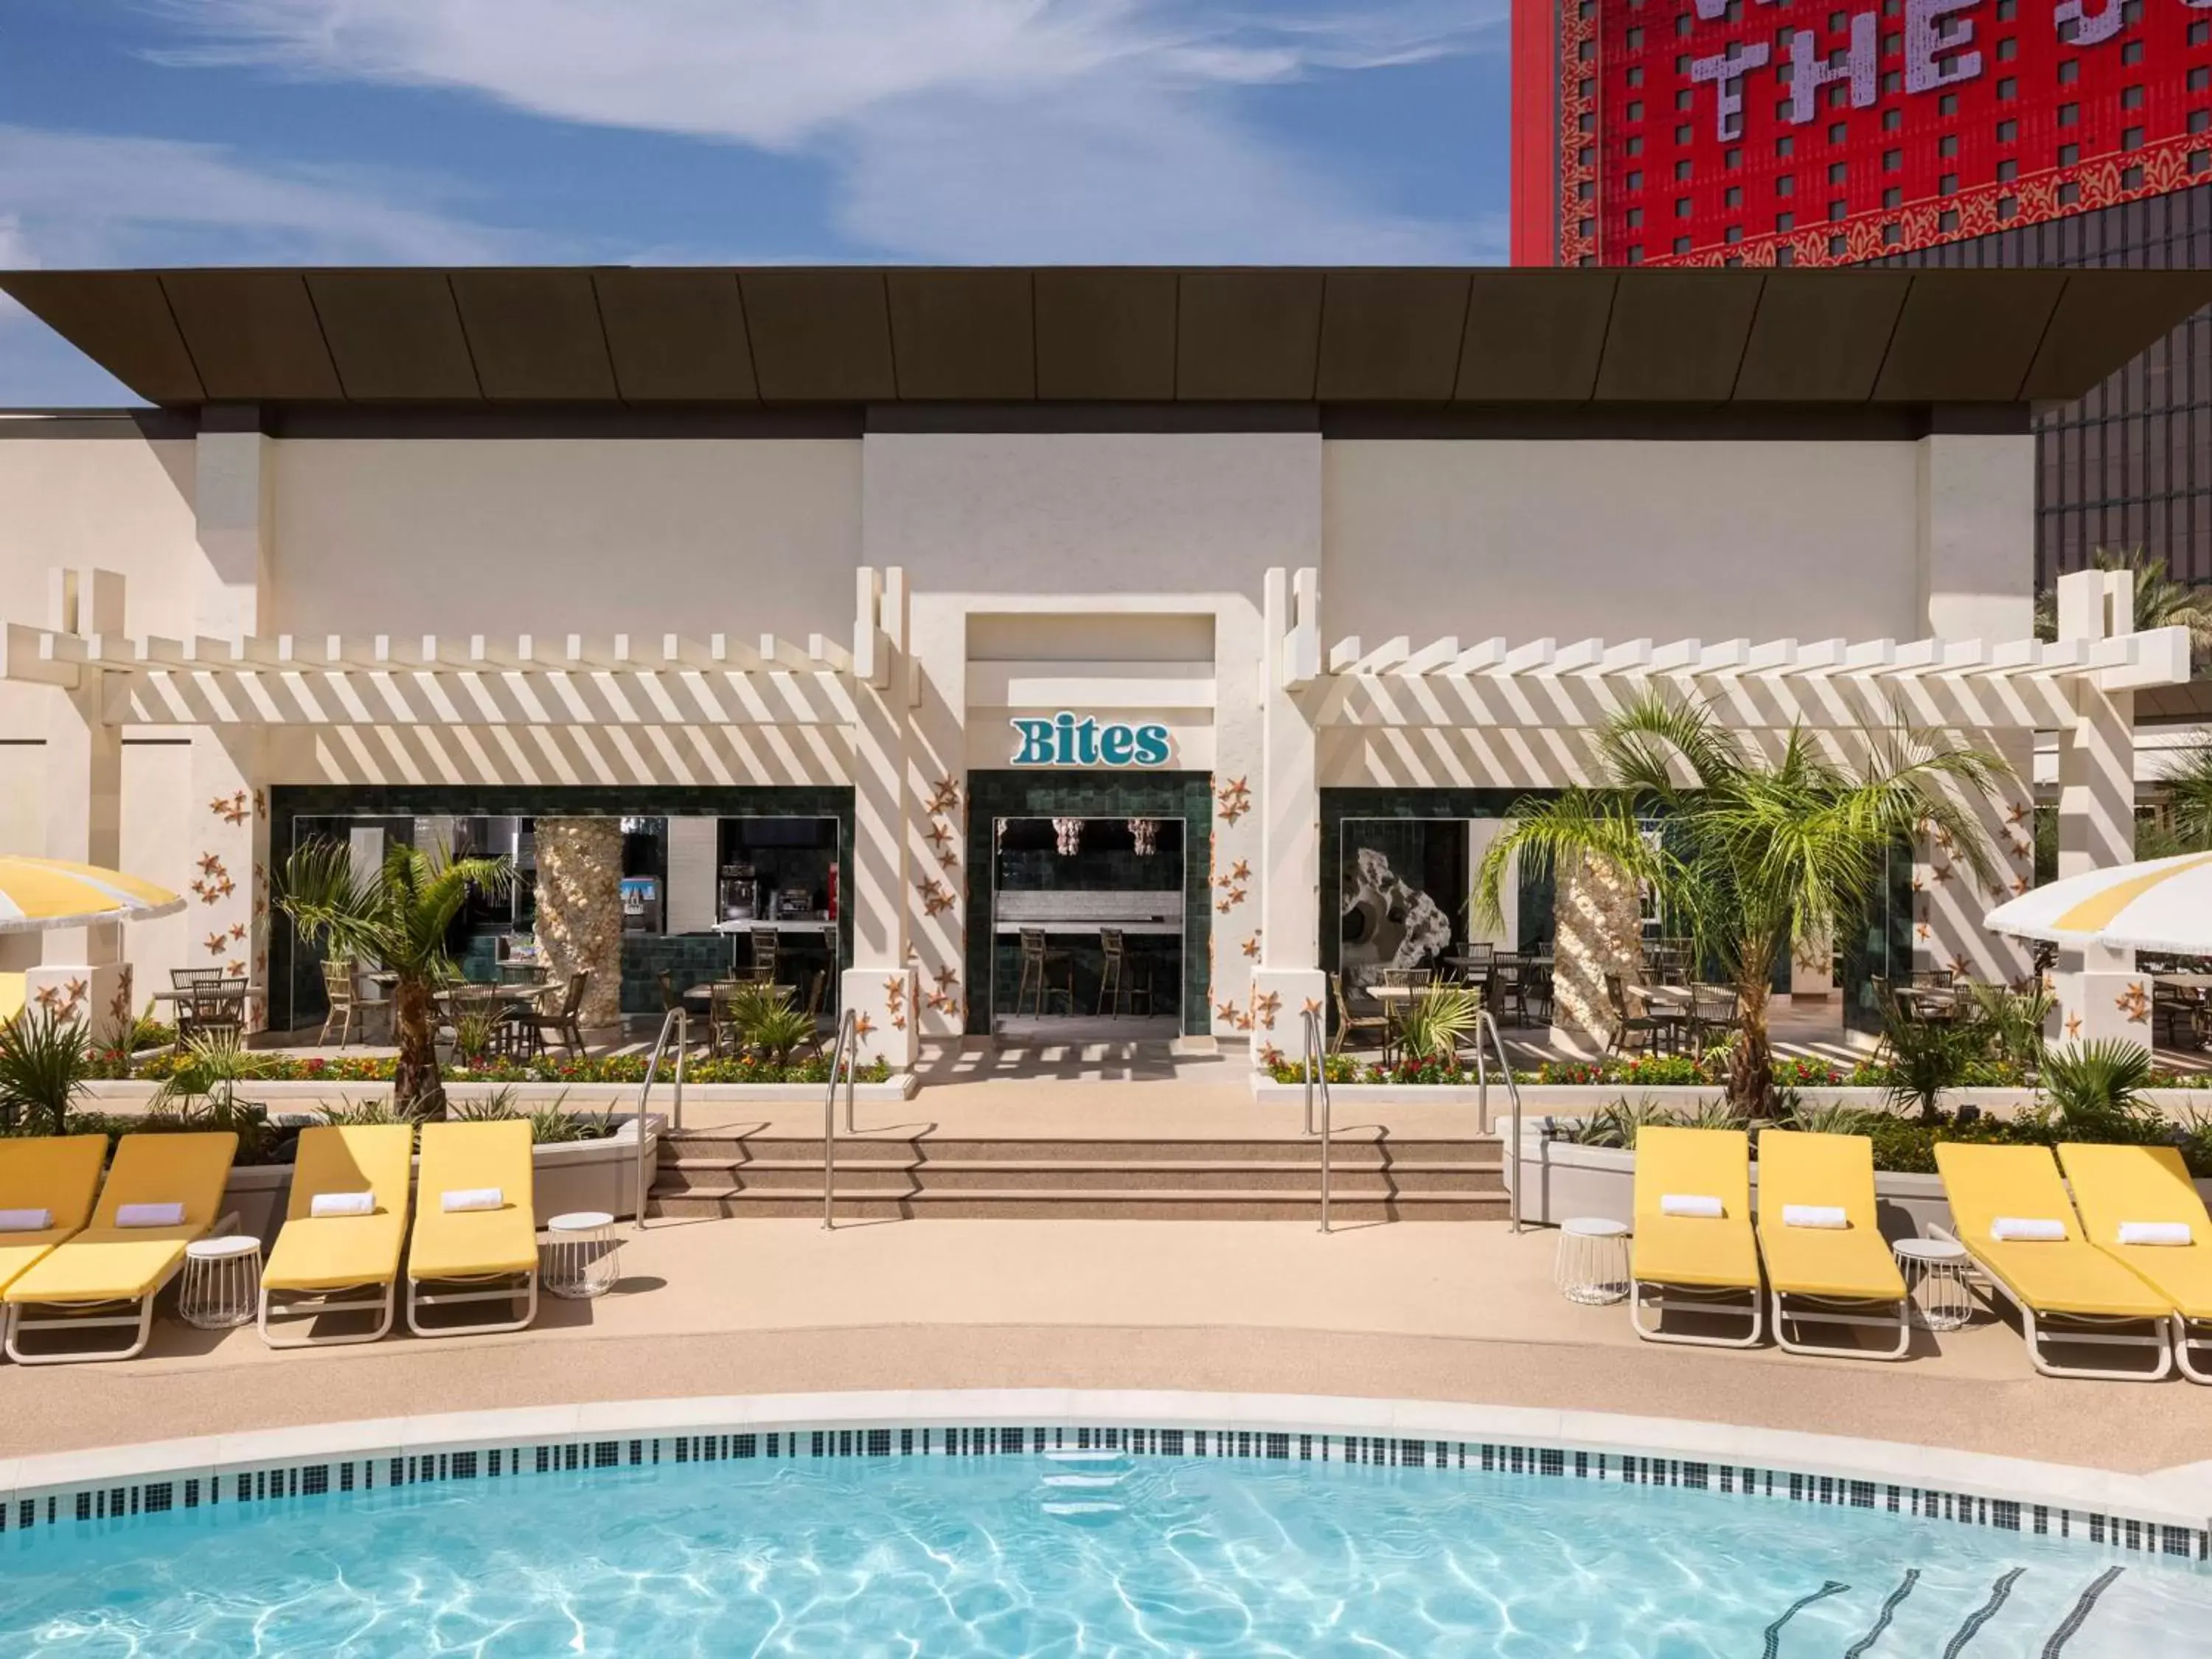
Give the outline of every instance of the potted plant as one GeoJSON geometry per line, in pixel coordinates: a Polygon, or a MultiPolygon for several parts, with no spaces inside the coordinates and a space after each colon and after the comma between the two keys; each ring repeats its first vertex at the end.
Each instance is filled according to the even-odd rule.
{"type": "Polygon", "coordinates": [[[1564,861],[1592,858],[1650,887],[1694,938],[1696,960],[1717,963],[1737,992],[1742,1029],[1730,1049],[1729,1103],[1754,1120],[1771,1115],[1775,1098],[1768,1018],[1770,988],[1784,950],[1838,936],[1839,925],[1876,890],[1893,850],[1925,827],[1948,836],[1954,860],[1987,885],[1997,873],[1985,830],[1950,789],[1984,792],[2007,769],[1999,757],[1907,729],[1867,735],[1848,762],[1838,762],[1814,735],[1793,726],[1771,760],[1704,706],[1656,690],[1619,712],[1595,736],[1601,784],[1518,802],[1509,810],[1515,826],[1490,844],[1475,891],[1479,920],[1502,926],[1501,889],[1514,857],[1540,874],[1564,861]]]}
{"type": "Polygon", "coordinates": [[[67,1133],[70,1108],[85,1091],[93,1069],[87,1024],[76,1018],[62,1017],[51,1008],[27,1008],[0,1027],[0,1121],[10,1129],[27,1127],[38,1133],[58,1136],[67,1133]]]}
{"type": "Polygon", "coordinates": [[[394,1076],[394,1109],[408,1117],[442,1116],[447,1104],[435,1050],[435,993],[457,975],[446,946],[447,933],[472,891],[497,900],[513,886],[513,868],[506,858],[453,858],[442,846],[427,852],[394,842],[374,872],[357,873],[348,843],[318,838],[296,848],[280,873],[276,902],[306,941],[355,960],[374,959],[394,975],[393,1019],[398,1056],[394,1076]]]}

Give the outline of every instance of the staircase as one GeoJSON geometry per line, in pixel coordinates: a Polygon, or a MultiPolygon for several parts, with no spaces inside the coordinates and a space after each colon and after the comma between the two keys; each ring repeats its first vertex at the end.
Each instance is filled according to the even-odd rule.
{"type": "MultiPolygon", "coordinates": [[[[841,1219],[927,1218],[1312,1220],[1317,1216],[1320,1149],[1316,1139],[996,1139],[865,1133],[837,1139],[837,1214],[841,1219]]],[[[1503,1219],[1507,1201],[1501,1176],[1501,1142],[1494,1136],[1410,1139],[1341,1133],[1334,1146],[1332,1221],[1503,1219]]],[[[705,1129],[664,1138],[648,1213],[665,1217],[818,1218],[822,1209],[821,1139],[705,1129]]]]}

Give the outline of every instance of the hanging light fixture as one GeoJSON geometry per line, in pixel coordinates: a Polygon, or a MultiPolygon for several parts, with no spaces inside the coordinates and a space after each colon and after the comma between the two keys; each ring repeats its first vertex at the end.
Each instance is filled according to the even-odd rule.
{"type": "Polygon", "coordinates": [[[1073,856],[1079,851],[1083,820],[1074,817],[1057,817],[1052,820],[1055,835],[1057,853],[1063,856],[1073,856]]]}
{"type": "Polygon", "coordinates": [[[1127,827],[1133,838],[1134,851],[1138,856],[1152,856],[1157,850],[1158,822],[1147,818],[1139,817],[1128,820],[1127,827]]]}

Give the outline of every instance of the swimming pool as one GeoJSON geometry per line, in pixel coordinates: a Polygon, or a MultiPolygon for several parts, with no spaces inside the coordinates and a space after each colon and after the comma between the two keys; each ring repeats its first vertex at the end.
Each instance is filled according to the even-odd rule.
{"type": "Polygon", "coordinates": [[[1128,1455],[1117,1450],[954,1457],[845,1456],[657,1464],[397,1486],[42,1528],[0,1540],[0,1652],[106,1655],[339,1654],[921,1655],[1137,1654],[1621,1656],[2009,1659],[2212,1655],[2212,1576],[2203,1566],[1887,1512],[1472,1469],[1128,1455]]]}

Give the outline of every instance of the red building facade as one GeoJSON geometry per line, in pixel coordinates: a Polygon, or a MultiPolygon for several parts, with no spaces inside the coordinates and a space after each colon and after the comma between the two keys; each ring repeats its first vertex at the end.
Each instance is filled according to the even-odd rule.
{"type": "Polygon", "coordinates": [[[2212,179],[2212,0],[1514,0],[1513,259],[1521,264],[1857,264],[2172,192],[2212,179]]]}

